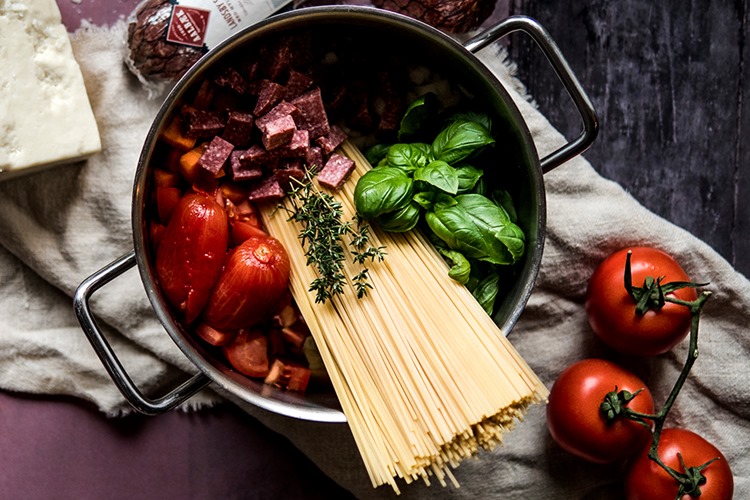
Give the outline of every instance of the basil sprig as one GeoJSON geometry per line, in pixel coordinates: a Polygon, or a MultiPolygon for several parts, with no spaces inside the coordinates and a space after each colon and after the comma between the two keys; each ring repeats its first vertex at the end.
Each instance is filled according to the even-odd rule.
{"type": "Polygon", "coordinates": [[[525,250],[525,235],[516,222],[516,212],[509,194],[500,190],[485,194],[487,187],[483,181],[483,172],[474,161],[484,155],[493,153],[495,141],[491,133],[491,120],[486,114],[473,112],[454,114],[436,132],[434,125],[439,122],[436,98],[429,93],[410,104],[402,121],[397,144],[373,146],[365,154],[375,167],[360,178],[355,188],[354,199],[358,214],[364,219],[376,222],[384,231],[405,232],[421,224],[450,267],[449,276],[468,287],[490,315],[501,285],[499,266],[511,265],[519,261],[525,250]]]}

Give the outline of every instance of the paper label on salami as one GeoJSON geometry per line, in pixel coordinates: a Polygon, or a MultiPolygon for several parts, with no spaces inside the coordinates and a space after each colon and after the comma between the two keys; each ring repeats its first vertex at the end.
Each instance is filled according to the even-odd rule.
{"type": "Polygon", "coordinates": [[[167,41],[195,47],[213,48],[236,31],[260,21],[272,14],[290,2],[292,0],[175,0],[171,13],[167,35],[167,41]]]}

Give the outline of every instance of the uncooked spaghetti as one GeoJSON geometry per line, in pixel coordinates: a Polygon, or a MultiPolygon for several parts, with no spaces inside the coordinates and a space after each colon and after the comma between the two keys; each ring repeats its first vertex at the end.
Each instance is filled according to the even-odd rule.
{"type": "MultiPolygon", "coordinates": [[[[421,232],[389,233],[371,227],[370,243],[386,248],[387,258],[369,265],[372,288],[361,300],[353,293],[336,294],[325,303],[317,303],[308,286],[316,277],[315,268],[307,265],[298,235],[301,228],[289,220],[285,209],[262,213],[267,230],[287,247],[292,265],[290,288],[315,340],[374,487],[388,483],[399,493],[397,477],[408,483],[420,478],[428,482],[433,475],[444,486],[448,480],[457,485],[451,471],[465,458],[501,443],[505,433],[523,416],[529,405],[543,401],[549,392],[464,285],[449,278],[447,265],[421,232]]],[[[354,217],[353,191],[358,178],[371,167],[362,154],[352,144],[343,144],[341,152],[356,162],[356,170],[340,191],[332,194],[342,205],[345,218],[354,217]]],[[[360,272],[359,265],[347,261],[344,274],[349,281],[360,272]]]]}

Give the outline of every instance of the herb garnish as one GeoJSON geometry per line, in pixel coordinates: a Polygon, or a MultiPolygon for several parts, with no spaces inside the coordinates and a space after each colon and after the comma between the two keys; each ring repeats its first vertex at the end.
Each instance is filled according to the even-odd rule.
{"type": "Polygon", "coordinates": [[[288,198],[290,206],[279,205],[291,215],[288,220],[300,223],[302,228],[298,236],[305,251],[307,265],[315,265],[319,275],[310,285],[309,291],[316,293],[316,303],[322,303],[343,292],[346,278],[343,272],[346,252],[343,238],[347,237],[353,262],[362,266],[362,270],[352,278],[352,284],[359,299],[367,295],[368,288],[372,288],[369,278],[366,262],[382,261],[386,255],[383,247],[374,247],[369,242],[369,226],[360,216],[355,216],[349,221],[343,222],[342,204],[329,194],[321,191],[313,182],[315,173],[311,168],[301,180],[293,179],[288,198]]]}

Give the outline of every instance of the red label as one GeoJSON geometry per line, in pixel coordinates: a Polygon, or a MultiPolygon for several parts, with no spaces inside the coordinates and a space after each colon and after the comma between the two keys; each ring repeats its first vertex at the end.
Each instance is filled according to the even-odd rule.
{"type": "Polygon", "coordinates": [[[203,47],[210,12],[206,10],[175,5],[170,16],[170,21],[167,33],[167,41],[197,47],[203,47]]]}

